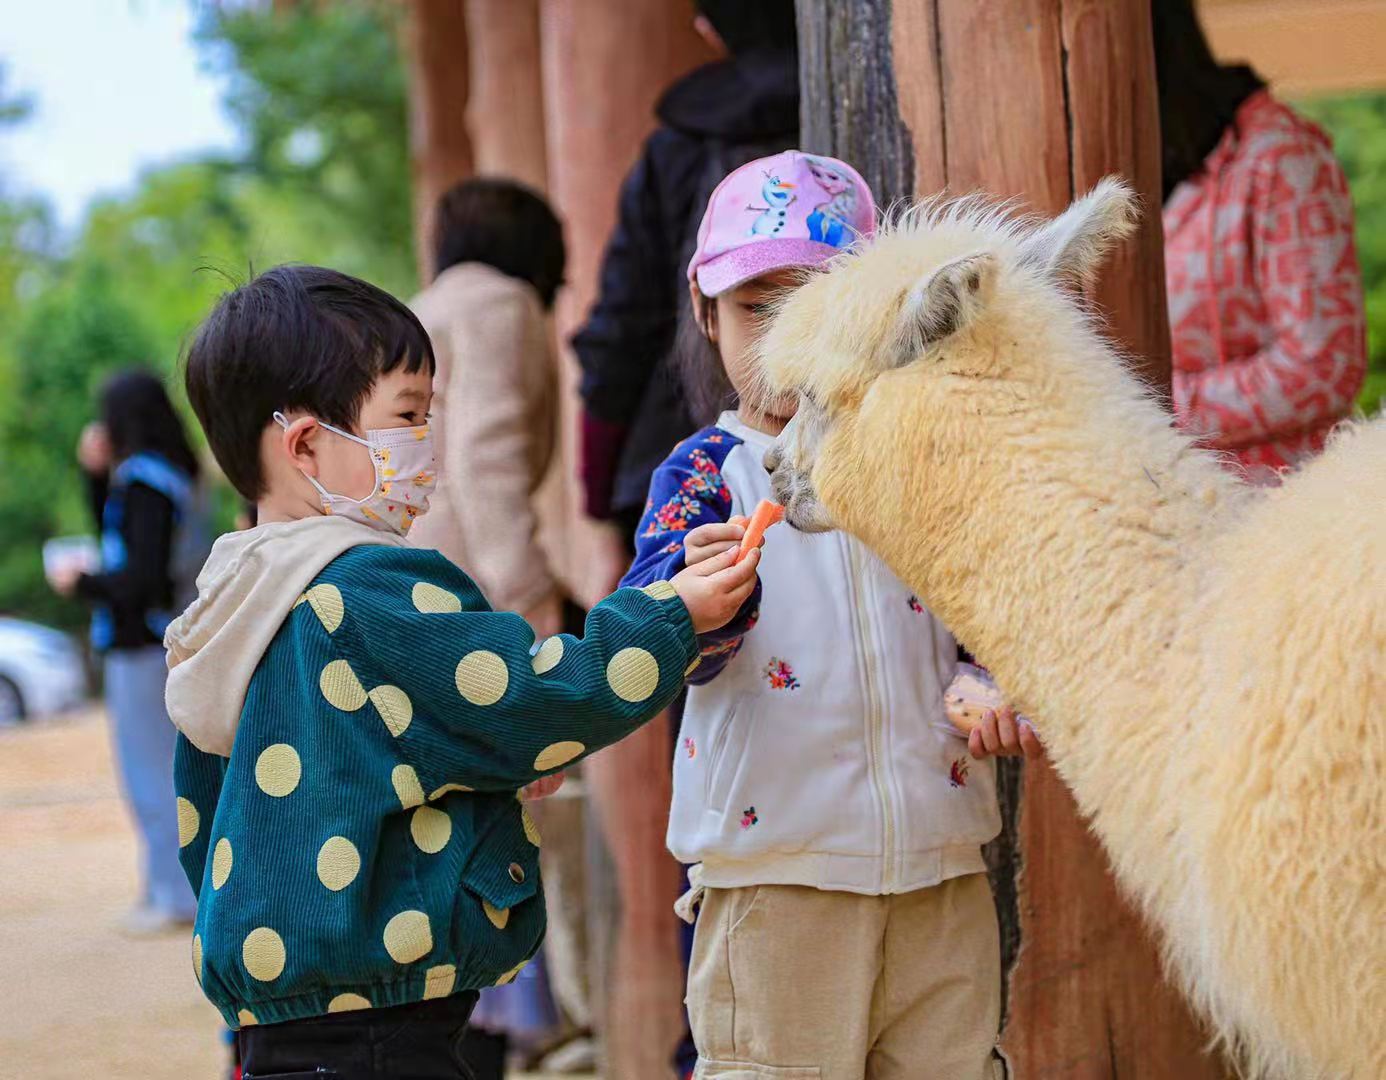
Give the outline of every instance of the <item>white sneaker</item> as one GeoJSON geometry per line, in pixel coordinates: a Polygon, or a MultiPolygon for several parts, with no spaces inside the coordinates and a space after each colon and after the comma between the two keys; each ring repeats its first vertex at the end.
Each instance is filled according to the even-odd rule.
{"type": "Polygon", "coordinates": [[[120,930],[129,936],[142,937],[155,936],[190,930],[193,924],[191,919],[180,917],[145,904],[135,905],[120,921],[120,930]]]}

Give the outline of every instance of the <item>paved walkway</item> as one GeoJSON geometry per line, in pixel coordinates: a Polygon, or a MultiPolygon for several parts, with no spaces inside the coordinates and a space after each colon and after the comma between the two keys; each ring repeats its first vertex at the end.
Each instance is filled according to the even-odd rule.
{"type": "Polygon", "coordinates": [[[188,939],[183,933],[144,940],[123,936],[117,927],[136,891],[136,844],[116,786],[102,715],[94,711],[0,734],[0,1003],[0,1080],[220,1080],[225,1059],[217,1014],[201,995],[192,973],[188,939]]]}

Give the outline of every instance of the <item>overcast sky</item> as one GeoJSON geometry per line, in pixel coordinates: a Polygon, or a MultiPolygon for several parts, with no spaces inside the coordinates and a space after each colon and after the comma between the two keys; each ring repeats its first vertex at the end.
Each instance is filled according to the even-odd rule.
{"type": "Polygon", "coordinates": [[[199,56],[191,38],[193,19],[192,0],[0,0],[0,60],[6,68],[6,87],[32,96],[35,112],[24,125],[0,135],[0,166],[14,185],[43,195],[53,204],[64,227],[77,223],[92,196],[125,191],[142,169],[212,148],[234,147],[237,134],[220,105],[219,84],[199,68],[199,56]]]}

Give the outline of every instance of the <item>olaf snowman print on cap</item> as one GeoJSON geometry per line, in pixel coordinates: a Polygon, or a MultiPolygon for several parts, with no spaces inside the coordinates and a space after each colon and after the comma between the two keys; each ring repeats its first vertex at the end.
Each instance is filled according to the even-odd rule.
{"type": "Polygon", "coordinates": [[[755,211],[760,214],[751,225],[751,236],[778,235],[784,228],[788,208],[796,201],[795,184],[767,172],[761,191],[761,197],[767,205],[763,206],[748,205],[746,210],[755,211]]]}

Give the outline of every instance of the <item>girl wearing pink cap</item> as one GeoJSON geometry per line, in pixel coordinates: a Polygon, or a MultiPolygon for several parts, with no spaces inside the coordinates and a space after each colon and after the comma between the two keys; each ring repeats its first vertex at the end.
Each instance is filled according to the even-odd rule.
{"type": "MultiPolygon", "coordinates": [[[[958,647],[949,633],[873,554],[845,534],[808,535],[782,527],[767,534],[756,591],[725,629],[702,636],[676,753],[669,847],[691,870],[692,889],[678,908],[696,927],[687,998],[702,1079],[772,1076],[854,1080],[933,1076],[972,1080],[1004,1075],[994,1048],[999,1016],[999,937],[980,847],[1000,830],[993,765],[970,750],[944,716],[944,692],[957,669],[958,647]]],[[[797,406],[795,399],[768,400],[759,391],[753,351],[762,311],[774,297],[875,229],[872,193],[855,170],[841,161],[790,151],[749,163],[727,176],[711,196],[688,272],[693,311],[685,343],[698,381],[689,391],[713,422],[677,447],[654,476],[627,585],[643,586],[724,551],[744,535],[734,519],[771,494],[762,458],[797,406]]],[[[1004,739],[992,719],[989,744],[1008,754],[1038,747],[1008,722],[1004,739]]]]}

